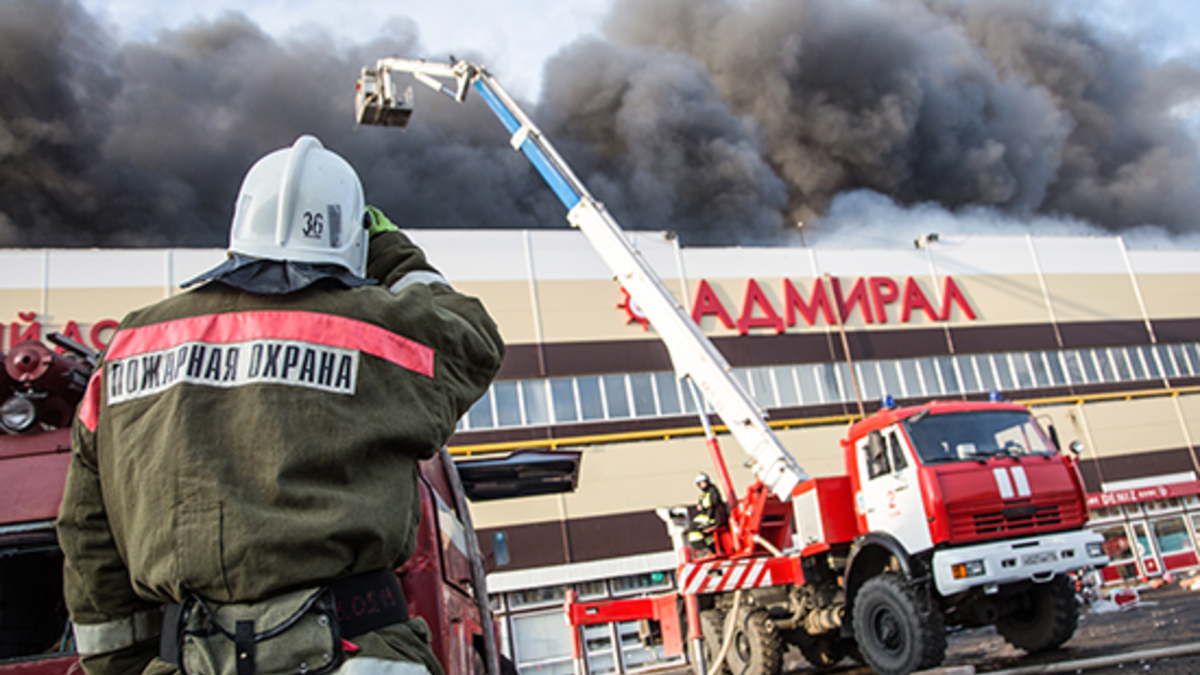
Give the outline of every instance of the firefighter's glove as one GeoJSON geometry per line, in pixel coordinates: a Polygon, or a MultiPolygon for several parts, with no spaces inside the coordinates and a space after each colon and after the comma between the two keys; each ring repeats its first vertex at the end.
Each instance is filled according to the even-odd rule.
{"type": "Polygon", "coordinates": [[[366,217],[368,221],[368,232],[370,236],[385,232],[394,231],[398,232],[399,228],[387,218],[387,217],[379,208],[372,206],[366,206],[366,217]]]}

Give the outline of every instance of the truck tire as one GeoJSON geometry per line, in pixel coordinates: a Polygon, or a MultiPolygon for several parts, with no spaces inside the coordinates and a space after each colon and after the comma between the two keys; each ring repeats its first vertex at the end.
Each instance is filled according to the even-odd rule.
{"type": "Polygon", "coordinates": [[[902,575],[889,573],[868,580],[860,588],[854,603],[853,627],[857,645],[865,662],[880,675],[907,675],[914,671],[935,667],[944,659],[946,640],[944,618],[940,610],[922,599],[902,575]]]}
{"type": "Polygon", "coordinates": [[[773,622],[764,608],[746,608],[739,612],[739,616],[732,629],[734,634],[725,658],[725,663],[732,675],[779,675],[782,666],[783,644],[773,622]]]}
{"type": "Polygon", "coordinates": [[[1009,643],[1030,653],[1045,651],[1059,647],[1074,635],[1079,622],[1079,608],[1072,584],[1067,576],[1059,574],[1050,583],[1036,585],[1025,591],[1020,599],[1021,608],[996,622],[997,632],[1009,643]]]}
{"type": "MultiPolygon", "coordinates": [[[[725,618],[725,613],[718,608],[700,611],[700,621],[704,652],[707,668],[711,671],[715,657],[720,653],[722,643],[725,618]]],[[[727,666],[723,662],[719,671],[719,675],[731,675],[727,666]]]]}

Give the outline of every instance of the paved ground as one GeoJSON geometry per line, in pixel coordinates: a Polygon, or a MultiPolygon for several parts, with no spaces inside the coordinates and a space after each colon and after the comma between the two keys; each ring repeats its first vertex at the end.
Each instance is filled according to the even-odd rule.
{"type": "MultiPolygon", "coordinates": [[[[1188,591],[1173,584],[1159,589],[1140,591],[1140,602],[1128,609],[1116,611],[1084,612],[1076,635],[1058,651],[1031,656],[1009,645],[990,628],[961,631],[950,635],[945,667],[973,665],[979,674],[996,673],[1033,666],[1124,654],[1175,646],[1194,644],[1200,648],[1200,591],[1188,591]]],[[[1083,675],[1195,675],[1200,674],[1200,654],[1181,658],[1132,661],[1119,666],[1066,671],[1083,675]]],[[[872,671],[848,660],[829,670],[820,671],[809,666],[797,650],[791,649],[785,659],[784,668],[786,675],[867,675],[872,671]]],[[[690,675],[691,669],[672,670],[661,675],[690,675]]]]}
{"type": "MultiPolygon", "coordinates": [[[[1172,646],[1200,643],[1200,593],[1170,585],[1159,589],[1141,591],[1139,603],[1126,610],[1103,612],[1084,612],[1076,636],[1057,651],[1031,656],[1009,645],[990,628],[962,632],[951,637],[945,665],[974,665],[979,673],[1104,656],[1111,656],[1172,646]]],[[[1200,656],[1177,659],[1129,663],[1122,666],[1085,671],[1093,675],[1127,674],[1133,671],[1176,675],[1200,673],[1200,656]]]]}

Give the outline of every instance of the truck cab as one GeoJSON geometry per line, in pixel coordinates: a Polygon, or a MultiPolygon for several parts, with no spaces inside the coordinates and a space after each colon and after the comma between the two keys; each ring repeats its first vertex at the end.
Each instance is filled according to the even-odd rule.
{"type": "Polygon", "coordinates": [[[886,409],[852,426],[843,444],[859,534],[873,533],[893,538],[909,556],[927,556],[938,592],[947,597],[979,587],[989,588],[1032,578],[1050,580],[1054,575],[1108,562],[1100,546],[1101,537],[1084,529],[1087,518],[1085,491],[1073,458],[1063,453],[1024,406],[998,402],[935,402],[919,406],[886,409]]]}

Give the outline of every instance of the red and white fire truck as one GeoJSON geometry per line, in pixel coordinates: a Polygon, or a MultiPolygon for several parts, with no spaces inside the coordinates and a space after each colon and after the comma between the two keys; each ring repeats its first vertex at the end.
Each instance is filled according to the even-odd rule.
{"type": "MultiPolygon", "coordinates": [[[[54,528],[70,457],[70,424],[96,358],[94,352],[62,336],[52,335],[51,340],[75,352],[70,356],[57,353],[33,339],[16,344],[7,355],[0,355],[0,552],[0,675],[60,675],[79,672],[68,616],[62,600],[62,558],[54,528]]],[[[512,664],[499,655],[479,552],[465,497],[477,501],[574,490],[579,462],[579,452],[515,453],[507,457],[453,462],[445,450],[420,465],[421,518],[414,555],[397,572],[411,614],[424,618],[431,629],[433,651],[447,675],[516,675],[512,664]]]]}
{"type": "Polygon", "coordinates": [[[571,625],[645,619],[647,638],[661,640],[672,654],[682,652],[686,626],[697,672],[777,675],[784,644],[795,644],[815,665],[828,665],[848,655],[865,661],[881,675],[902,675],[939,664],[944,656],[947,625],[993,625],[1012,644],[1032,652],[1057,647],[1074,635],[1079,611],[1067,573],[1107,564],[1099,536],[1084,529],[1087,513],[1084,489],[1073,458],[1061,452],[1053,429],[1042,430],[1028,409],[1004,402],[936,402],[904,408],[885,403],[881,411],[852,425],[844,441],[845,474],[812,479],[783,446],[725,360],[532,121],[485,69],[471,63],[384,59],[363,70],[357,87],[356,116],[360,123],[405,127],[413,110],[411,88],[399,96],[393,73],[403,73],[462,102],[473,88],[507,128],[513,148],[524,153],[566,208],[568,221],[581,230],[663,339],[678,376],[691,384],[745,450],[757,481],[737,500],[707,414],[700,414],[725,499],[735,504],[729,522],[717,532],[714,553],[694,560],[681,540],[687,516],[667,515],[680,557],[679,593],[632,600],[566,604],[571,625]]]}

